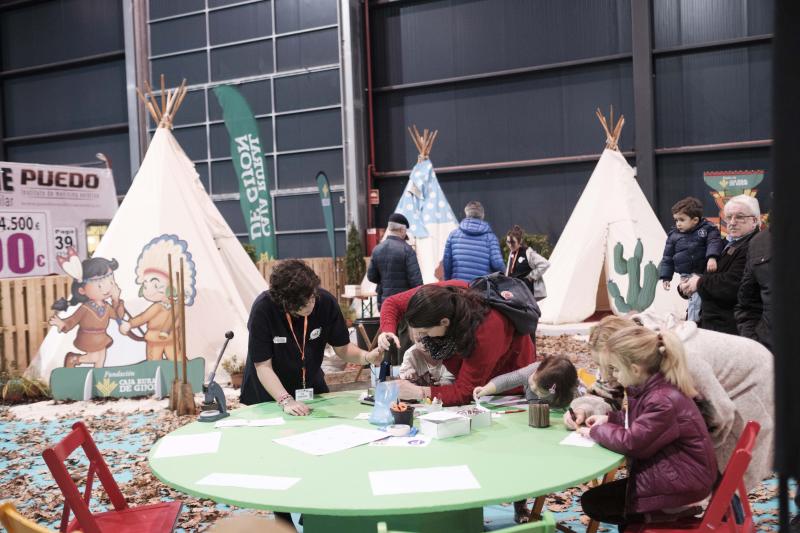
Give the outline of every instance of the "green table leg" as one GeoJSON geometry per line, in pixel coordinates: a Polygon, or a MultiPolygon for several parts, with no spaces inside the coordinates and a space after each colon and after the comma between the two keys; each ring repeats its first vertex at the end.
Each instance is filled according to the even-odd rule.
{"type": "Polygon", "coordinates": [[[332,516],[326,515],[303,515],[303,533],[377,533],[377,522],[386,522],[390,531],[394,531],[414,533],[440,533],[444,531],[457,531],[461,533],[481,533],[483,529],[483,508],[453,511],[404,515],[392,515],[365,517],[332,516]]]}

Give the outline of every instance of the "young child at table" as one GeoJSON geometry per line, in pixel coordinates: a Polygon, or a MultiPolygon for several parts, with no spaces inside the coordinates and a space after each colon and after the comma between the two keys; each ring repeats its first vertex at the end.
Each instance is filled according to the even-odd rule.
{"type": "MultiPolygon", "coordinates": [[[[477,399],[484,396],[496,395],[523,385],[526,400],[545,400],[552,406],[558,408],[566,408],[576,395],[578,384],[578,377],[576,368],[568,358],[563,356],[548,356],[541,361],[533,363],[520,369],[492,378],[487,385],[476,387],[473,392],[473,397],[477,399]]],[[[526,523],[530,521],[530,511],[527,506],[527,500],[514,501],[514,520],[518,523],[526,523]]]]}
{"type": "Polygon", "coordinates": [[[533,363],[523,368],[493,378],[486,385],[477,387],[473,390],[473,395],[476,399],[485,396],[493,395],[523,386],[527,401],[540,399],[546,401],[553,407],[558,408],[567,407],[576,395],[578,384],[577,370],[571,361],[565,356],[548,356],[541,361],[533,363]]]}
{"type": "Polygon", "coordinates": [[[452,384],[455,380],[455,376],[447,370],[442,361],[435,360],[430,356],[421,343],[416,343],[405,352],[402,363],[399,369],[399,377],[420,386],[436,386],[452,384]]]}
{"type": "Polygon", "coordinates": [[[625,478],[598,486],[585,492],[581,501],[584,512],[595,520],[619,525],[621,530],[630,523],[670,520],[694,514],[701,509],[692,505],[708,497],[719,474],[712,442],[701,413],[692,399],[696,394],[680,340],[670,332],[657,333],[639,325],[621,330],[610,336],[600,356],[602,364],[610,365],[614,377],[625,387],[629,408],[606,415],[592,415],[578,431],[583,435],[592,438],[606,448],[626,456],[629,475],[625,478]]]}

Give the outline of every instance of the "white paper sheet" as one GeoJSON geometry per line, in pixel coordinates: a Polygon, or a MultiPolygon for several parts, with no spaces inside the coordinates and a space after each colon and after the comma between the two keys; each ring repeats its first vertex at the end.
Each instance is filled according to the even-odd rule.
{"type": "Polygon", "coordinates": [[[226,418],[217,421],[214,426],[216,428],[242,427],[248,425],[248,420],[244,419],[232,418],[226,418]]]}
{"type": "Polygon", "coordinates": [[[373,494],[377,496],[386,495],[407,494],[479,489],[480,485],[467,465],[440,467],[378,471],[368,473],[373,494]]]}
{"type": "Polygon", "coordinates": [[[594,440],[588,437],[585,437],[574,431],[571,431],[569,435],[562,440],[559,444],[563,445],[585,447],[593,447],[596,443],[594,440]]]}
{"type": "Polygon", "coordinates": [[[528,403],[524,396],[486,396],[484,399],[487,404],[493,406],[516,406],[526,404],[528,403]]]}
{"type": "Polygon", "coordinates": [[[242,474],[213,473],[206,476],[202,479],[196,482],[197,485],[206,485],[232,487],[262,490],[287,490],[298,482],[301,478],[242,474]]]}
{"type": "Polygon", "coordinates": [[[283,417],[275,417],[273,418],[262,419],[258,419],[248,420],[248,427],[258,427],[273,426],[284,425],[286,422],[283,417]]]}
{"type": "Polygon", "coordinates": [[[252,420],[237,418],[227,418],[220,420],[215,423],[215,428],[244,427],[259,427],[283,425],[286,421],[281,417],[273,417],[275,418],[259,419],[252,419],[252,420]]]}
{"type": "Polygon", "coordinates": [[[386,433],[376,430],[366,429],[359,427],[342,424],[322,429],[272,440],[277,443],[313,455],[323,455],[359,446],[377,440],[386,438],[386,433]]]}
{"type": "Polygon", "coordinates": [[[186,435],[166,436],[160,440],[154,458],[163,458],[185,456],[204,454],[212,454],[217,452],[221,438],[221,432],[213,432],[211,433],[206,433],[186,435]]]}
{"type": "Polygon", "coordinates": [[[431,443],[432,438],[424,435],[415,435],[417,436],[405,437],[390,437],[382,440],[371,442],[368,446],[408,447],[424,447],[431,443]]]}

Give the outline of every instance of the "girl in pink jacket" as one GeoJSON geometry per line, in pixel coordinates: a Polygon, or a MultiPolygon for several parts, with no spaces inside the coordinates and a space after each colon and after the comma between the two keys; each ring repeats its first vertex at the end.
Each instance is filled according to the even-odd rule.
{"type": "Polygon", "coordinates": [[[700,510],[692,507],[710,494],[718,474],[713,445],[702,416],[692,399],[696,394],[680,340],[670,332],[657,333],[639,325],[620,330],[609,338],[601,355],[601,362],[610,366],[614,377],[626,388],[629,408],[606,415],[592,415],[578,431],[609,449],[626,456],[629,477],[590,489],[582,497],[583,511],[593,519],[619,525],[621,532],[627,524],[645,521],[670,520],[700,510]]]}

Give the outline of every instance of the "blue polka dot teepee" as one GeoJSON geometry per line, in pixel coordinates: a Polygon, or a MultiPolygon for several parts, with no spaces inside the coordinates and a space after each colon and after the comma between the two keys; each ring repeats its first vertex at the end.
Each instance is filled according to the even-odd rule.
{"type": "Polygon", "coordinates": [[[424,281],[427,283],[435,281],[434,273],[442,258],[447,238],[452,230],[456,228],[458,221],[439,183],[433,166],[429,158],[429,154],[438,132],[425,129],[421,135],[414,125],[409,131],[419,153],[418,159],[410,174],[410,178],[398,203],[395,211],[404,215],[409,221],[409,235],[416,250],[424,281]]]}

